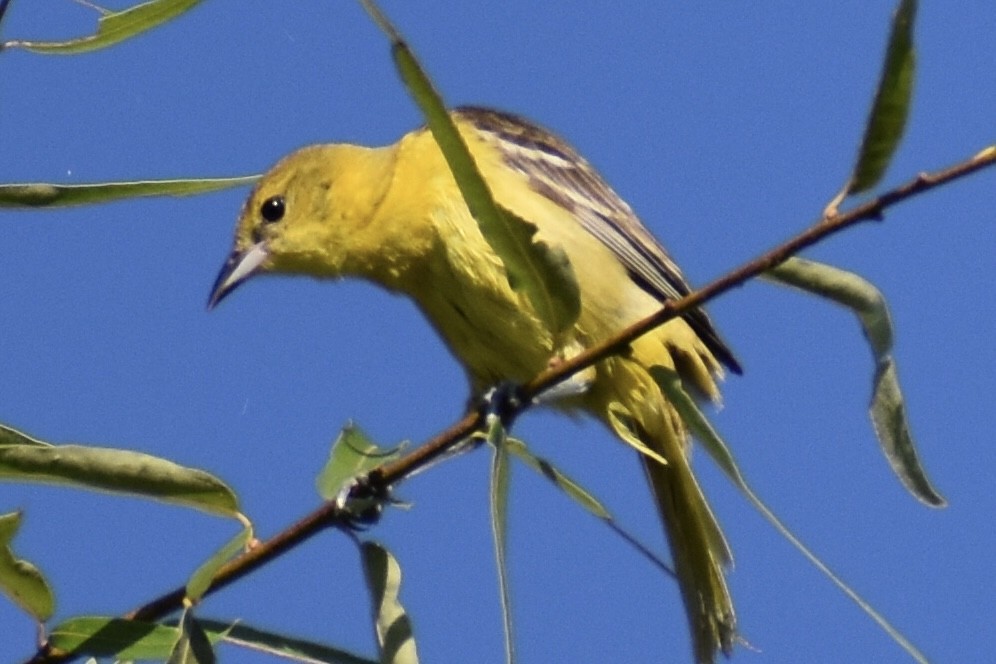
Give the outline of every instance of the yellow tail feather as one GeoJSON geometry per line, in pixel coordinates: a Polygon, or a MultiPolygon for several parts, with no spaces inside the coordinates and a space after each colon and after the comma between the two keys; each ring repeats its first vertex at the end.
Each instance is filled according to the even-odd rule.
{"type": "Polygon", "coordinates": [[[591,396],[601,401],[601,408],[594,408],[615,433],[629,443],[648,448],[667,461],[666,465],[643,454],[642,459],[669,542],[674,567],[689,621],[696,661],[700,663],[712,663],[718,650],[730,655],[736,638],[736,624],[733,604],[725,581],[724,568],[732,563],[731,553],[717,521],[707,503],[689,465],[687,435],[679,416],[667,402],[642,363],[631,357],[610,359],[605,366],[613,375],[613,380],[602,382],[612,391],[598,390],[591,396]]]}

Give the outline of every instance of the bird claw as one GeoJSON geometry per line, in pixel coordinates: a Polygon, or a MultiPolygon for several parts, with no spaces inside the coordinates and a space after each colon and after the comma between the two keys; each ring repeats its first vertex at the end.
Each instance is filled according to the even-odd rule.
{"type": "Polygon", "coordinates": [[[489,389],[480,397],[479,410],[486,421],[497,418],[506,429],[511,427],[515,419],[521,412],[526,401],[522,394],[521,386],[510,381],[503,381],[489,389]]]}
{"type": "Polygon", "coordinates": [[[334,500],[335,505],[339,509],[341,521],[344,526],[355,531],[362,531],[378,522],[383,512],[385,504],[391,500],[390,487],[372,481],[369,476],[364,475],[353,479],[339,491],[334,500]]]}

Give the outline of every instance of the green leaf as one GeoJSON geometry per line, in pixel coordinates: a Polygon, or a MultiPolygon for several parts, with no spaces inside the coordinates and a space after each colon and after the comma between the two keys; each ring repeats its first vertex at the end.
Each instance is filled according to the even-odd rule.
{"type": "Polygon", "coordinates": [[[511,454],[515,455],[529,467],[551,482],[584,509],[598,518],[637,552],[670,577],[675,578],[674,570],[657,554],[619,524],[604,505],[578,483],[558,469],[546,459],[533,454],[522,440],[507,437],[505,444],[511,454]]]}
{"type": "Polygon", "coordinates": [[[349,652],[322,644],[286,636],[248,626],[242,623],[231,625],[218,621],[201,618],[198,622],[210,633],[216,632],[223,634],[221,638],[224,642],[256,651],[299,662],[334,664],[378,664],[377,661],[362,657],[349,652]]]}
{"type": "Polygon", "coordinates": [[[194,616],[192,608],[188,607],[183,612],[180,622],[180,635],[168,659],[166,664],[212,664],[216,663],[216,657],[211,643],[204,629],[199,623],[194,616]]]}
{"type": "Polygon", "coordinates": [[[870,414],[879,443],[894,472],[909,492],[925,504],[935,507],[943,506],[947,503],[931,484],[917,454],[905,412],[905,407],[897,376],[895,362],[891,354],[893,343],[893,330],[887,305],[880,291],[856,274],[827,265],[797,258],[791,258],[765,275],[779,282],[831,300],[850,309],[858,318],[873,355],[875,366],[870,414]]]}
{"type": "MultiPolygon", "coordinates": [[[[669,403],[677,410],[683,422],[728,477],[740,488],[746,487],[745,481],[729,448],[712,426],[708,419],[695,402],[684,389],[680,377],[675,370],[659,366],[651,366],[649,372],[669,403]]],[[[724,544],[721,548],[727,548],[724,544]]]]}
{"type": "Polygon", "coordinates": [[[194,602],[198,602],[208,590],[218,571],[223,565],[243,550],[253,533],[252,528],[247,526],[233,537],[194,572],[188,581],[186,587],[186,596],[194,602]]]}
{"type": "Polygon", "coordinates": [[[506,662],[512,664],[515,660],[515,654],[513,624],[511,613],[511,597],[507,564],[507,508],[510,479],[509,450],[506,444],[507,438],[506,431],[499,417],[490,414],[488,418],[488,429],[487,438],[493,449],[490,491],[490,508],[491,524],[495,550],[501,602],[505,640],[506,662]]]}
{"type": "Polygon", "coordinates": [[[13,429],[0,425],[0,480],[52,484],[124,494],[190,507],[211,513],[232,517],[239,516],[237,498],[232,490],[219,479],[205,471],[179,465],[168,460],[135,451],[79,445],[52,445],[30,438],[27,443],[16,442],[25,435],[13,429]]]}
{"type": "Polygon", "coordinates": [[[95,34],[62,42],[54,42],[19,40],[8,41],[0,45],[0,49],[16,47],[39,53],[65,55],[89,52],[112,46],[158,26],[188,11],[203,0],[152,0],[117,12],[105,11],[98,20],[98,29],[95,34]]]}
{"type": "Polygon", "coordinates": [[[896,363],[892,357],[888,357],[878,363],[873,381],[873,390],[870,412],[874,428],[892,468],[907,489],[919,500],[931,507],[946,507],[946,501],[931,484],[919,460],[906,416],[904,402],[897,376],[896,363]]]}
{"type": "Polygon", "coordinates": [[[10,545],[20,527],[21,517],[20,511],[0,515],[0,590],[11,599],[14,603],[40,622],[48,620],[54,612],[54,594],[50,586],[38,568],[32,564],[15,556],[10,545]]]}
{"type": "Polygon", "coordinates": [[[123,660],[133,659],[138,660],[164,660],[169,656],[180,635],[179,628],[146,622],[125,620],[112,617],[83,616],[70,619],[55,627],[49,634],[49,644],[54,648],[80,655],[91,655],[99,657],[116,657],[123,660]]]}
{"type": "Polygon", "coordinates": [[[210,178],[116,182],[70,185],[63,185],[47,183],[7,184],[0,185],[0,208],[56,208],[114,202],[122,200],[145,197],[172,196],[176,197],[197,195],[255,183],[259,175],[223,178],[210,178]]]}
{"type": "Polygon", "coordinates": [[[522,441],[514,438],[507,438],[506,443],[509,452],[517,457],[529,467],[547,479],[583,508],[600,519],[612,520],[612,516],[604,505],[573,479],[565,474],[544,458],[533,455],[522,441]]]}
{"type": "Polygon", "coordinates": [[[469,150],[432,83],[401,36],[371,0],[362,0],[364,6],[392,42],[392,54],[401,77],[412,97],[425,116],[429,127],[445,158],[468,207],[489,244],[505,265],[510,287],[525,294],[539,317],[556,335],[571,328],[580,313],[580,297],[578,284],[568,258],[562,250],[535,240],[536,226],[511,214],[497,205],[469,150]]]}
{"type": "Polygon", "coordinates": [[[685,424],[727,476],[755,507],[769,523],[807,559],[874,621],[901,647],[917,661],[925,663],[927,659],[911,642],[819,558],[796,536],[787,527],[759,497],[747,483],[727,445],[694,401],[683,388],[679,377],[673,370],[657,366],[650,368],[651,374],[660,387],[666,399],[677,409],[685,424]]]}
{"type": "Polygon", "coordinates": [[[903,135],[909,112],[915,73],[915,51],[913,45],[913,30],[917,5],[916,0],[901,0],[894,17],[882,72],[875,98],[867,123],[857,162],[846,191],[851,194],[864,192],[876,185],[882,178],[903,135]]]}
{"type": "Polygon", "coordinates": [[[387,549],[373,542],[364,542],[361,546],[362,559],[368,588],[371,594],[376,634],[382,664],[417,664],[418,660],[415,641],[410,620],[398,598],[400,589],[401,571],[397,562],[387,549]]]}
{"type": "MultiPolygon", "coordinates": [[[[497,205],[500,217],[503,221],[501,226],[485,228],[478,216],[474,215],[482,229],[483,234],[505,265],[509,284],[515,290],[524,292],[540,318],[558,335],[571,329],[581,313],[580,288],[568,256],[562,249],[535,238],[538,228],[535,224],[497,205]]],[[[469,201],[467,193],[463,192],[465,201],[469,201]]]]}
{"type": "Polygon", "coordinates": [[[316,488],[321,497],[326,500],[333,500],[339,497],[340,492],[349,487],[356,476],[364,474],[388,461],[398,458],[405,444],[400,444],[393,449],[385,450],[374,443],[359,426],[349,422],[342,430],[332,445],[329,458],[316,479],[316,488]]]}

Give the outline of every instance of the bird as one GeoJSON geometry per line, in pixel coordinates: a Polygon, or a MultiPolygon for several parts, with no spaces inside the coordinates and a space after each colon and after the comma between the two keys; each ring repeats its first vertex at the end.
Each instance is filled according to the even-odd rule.
{"type": "MultiPolygon", "coordinates": [[[[536,238],[566,254],[577,283],[581,311],[567,332],[554,331],[523,293],[510,286],[507,269],[478,227],[430,130],[423,126],[382,148],[345,144],[307,145],[282,159],[258,181],[240,212],[232,248],[208,297],[210,309],[255,274],[303,275],[319,279],[358,278],[412,299],[465,370],[472,395],[481,395],[494,385],[524,383],[544,369],[595,344],[692,290],[678,266],[629,206],[573,147],[550,131],[514,114],[470,105],[449,113],[500,210],[537,226],[536,238]]],[[[692,471],[688,430],[652,376],[654,366],[674,372],[689,392],[717,402],[724,368],[739,375],[743,369],[702,308],[691,310],[631,342],[627,351],[602,360],[582,374],[577,387],[551,403],[560,410],[589,413],[625,441],[653,452],[640,455],[664,529],[689,626],[695,662],[713,662],[720,651],[729,657],[738,638],[735,612],[725,575],[733,560],[729,545],[692,471]]]]}

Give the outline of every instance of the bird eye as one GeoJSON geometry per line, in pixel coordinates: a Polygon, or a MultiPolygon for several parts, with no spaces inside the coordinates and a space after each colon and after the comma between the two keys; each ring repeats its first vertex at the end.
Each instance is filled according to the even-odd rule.
{"type": "Polygon", "coordinates": [[[278,195],[269,198],[263,202],[260,208],[260,213],[265,221],[272,223],[281,220],[285,213],[285,201],[283,197],[278,195]]]}

